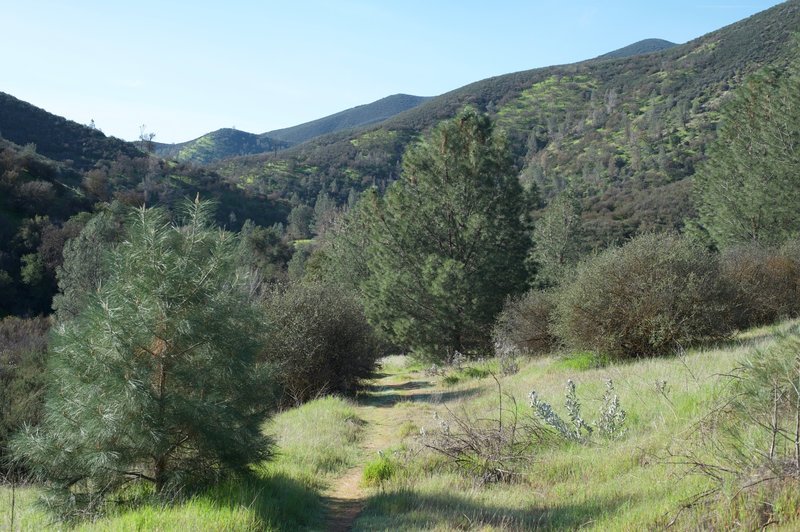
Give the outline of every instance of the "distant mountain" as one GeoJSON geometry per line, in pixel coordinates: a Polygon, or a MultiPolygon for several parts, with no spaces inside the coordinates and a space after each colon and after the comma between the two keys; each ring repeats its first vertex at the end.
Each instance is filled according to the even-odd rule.
{"type": "Polygon", "coordinates": [[[202,164],[234,156],[248,155],[269,152],[289,147],[290,143],[272,138],[265,135],[258,135],[229,128],[225,128],[204,135],[196,139],[184,143],[172,144],[154,143],[155,151],[157,155],[183,162],[189,162],[202,164]]]}
{"type": "Polygon", "coordinates": [[[520,179],[529,187],[535,186],[544,202],[570,184],[582,193],[588,230],[587,247],[600,247],[646,230],[679,229],[692,211],[689,180],[704,159],[707,146],[715,139],[720,106],[746,76],[765,66],[784,68],[797,51],[792,36],[800,24],[800,0],[790,0],[746,19],[683,44],[651,53],[536,69],[489,78],[438,96],[376,125],[324,135],[277,153],[230,159],[216,166],[218,172],[241,185],[288,199],[293,197],[312,205],[320,191],[332,195],[340,202],[345,202],[350,192],[376,184],[381,190],[398,177],[400,160],[407,145],[440,121],[453,116],[468,105],[489,113],[507,134],[518,165],[520,179]]]}
{"type": "Polygon", "coordinates": [[[187,142],[176,144],[153,143],[157,155],[183,162],[202,164],[238,156],[275,152],[307,141],[322,135],[378,123],[419,105],[430,98],[401,94],[396,94],[372,103],[358,106],[326,117],[292,127],[276,130],[261,134],[254,134],[231,129],[221,129],[187,142]]]}
{"type": "Polygon", "coordinates": [[[677,46],[679,45],[663,39],[645,39],[624,47],[602,55],[595,58],[596,60],[625,58],[629,57],[657,52],[677,46]]]}
{"type": "Polygon", "coordinates": [[[263,134],[271,138],[287,141],[292,144],[299,144],[322,135],[377,123],[388,119],[402,112],[418,106],[431,98],[402,94],[389,96],[368,104],[358,106],[326,117],[292,127],[271,131],[263,134]]]}
{"type": "Polygon", "coordinates": [[[0,92],[0,136],[20,146],[34,144],[37,152],[52,160],[71,164],[75,169],[84,170],[91,168],[100,160],[114,160],[120,155],[139,158],[143,155],[134,145],[113,137],[108,137],[100,131],[57,116],[7,94],[0,92]]]}

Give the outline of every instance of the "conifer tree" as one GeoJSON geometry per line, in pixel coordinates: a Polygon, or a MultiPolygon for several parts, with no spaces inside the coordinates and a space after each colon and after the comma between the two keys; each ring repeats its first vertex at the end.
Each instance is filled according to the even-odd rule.
{"type": "Polygon", "coordinates": [[[53,334],[44,417],[40,428],[23,433],[14,442],[15,451],[49,487],[47,499],[55,511],[65,515],[102,510],[109,495],[133,481],[150,485],[161,498],[243,470],[268,454],[268,443],[259,430],[267,412],[262,396],[267,373],[256,362],[262,343],[259,339],[261,318],[250,301],[248,276],[237,268],[239,244],[235,235],[209,227],[210,211],[208,204],[196,202],[187,207],[185,226],[172,225],[160,209],[140,209],[129,225],[129,235],[108,256],[108,278],[76,318],[60,323],[53,334]]]}
{"type": "Polygon", "coordinates": [[[368,225],[372,231],[366,255],[369,275],[363,285],[365,306],[370,321],[395,343],[424,357],[442,360],[455,352],[472,353],[487,349],[489,344],[491,323],[509,294],[525,289],[526,275],[524,264],[529,239],[523,220],[525,209],[524,195],[514,169],[504,136],[497,133],[488,117],[467,109],[454,119],[442,123],[424,140],[408,149],[404,157],[402,178],[390,187],[383,199],[371,196],[364,199],[373,203],[368,225]]]}
{"type": "Polygon", "coordinates": [[[786,70],[767,70],[751,77],[737,90],[732,100],[723,108],[722,121],[717,140],[709,151],[709,158],[694,177],[695,197],[699,218],[696,226],[719,248],[749,242],[775,244],[800,231],[800,98],[800,78],[796,64],[786,70]]]}
{"type": "Polygon", "coordinates": [[[532,256],[537,268],[536,278],[539,284],[544,287],[557,285],[574,267],[580,255],[581,225],[581,207],[578,199],[572,189],[567,189],[551,201],[544,210],[541,218],[536,222],[533,234],[534,248],[532,256]]]}

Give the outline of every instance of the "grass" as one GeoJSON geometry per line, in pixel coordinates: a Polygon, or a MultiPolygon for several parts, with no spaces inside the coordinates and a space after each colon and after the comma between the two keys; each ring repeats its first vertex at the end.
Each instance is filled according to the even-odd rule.
{"type": "MultiPolygon", "coordinates": [[[[445,460],[422,446],[418,435],[408,430],[401,444],[415,449],[399,467],[399,472],[381,483],[381,490],[374,492],[356,523],[355,530],[413,529],[440,530],[478,529],[482,530],[549,529],[634,530],[663,529],[676,515],[675,529],[715,528],[726,529],[748,516],[752,522],[760,511],[754,501],[743,501],[740,508],[725,498],[681,511],[681,505],[712,485],[706,477],[687,474],[687,468],[667,458],[666,449],[681,449],[694,443],[696,423],[717,399],[723,377],[748,352],[772,343],[776,328],[762,328],[744,332],[731,342],[692,351],[682,356],[648,359],[598,367],[592,358],[581,354],[571,357],[543,357],[522,362],[519,374],[500,378],[504,393],[514,396],[521,411],[528,411],[526,396],[533,388],[567,420],[564,397],[566,379],[574,380],[586,419],[596,420],[607,378],[613,380],[623,408],[628,412],[625,434],[616,442],[596,438],[592,445],[562,444],[532,450],[533,463],[520,468],[521,478],[515,483],[482,486],[447,467],[445,460]]],[[[440,417],[467,411],[473,418],[490,418],[495,415],[498,398],[493,378],[462,379],[446,389],[455,399],[446,406],[435,408],[440,417]]],[[[771,499],[779,511],[796,527],[799,506],[796,491],[776,487],[771,499]]],[[[428,410],[412,421],[430,432],[438,429],[428,410]]]]}
{"type": "MultiPolygon", "coordinates": [[[[682,505],[712,484],[706,477],[687,474],[687,468],[667,458],[666,449],[680,450],[696,443],[696,424],[718,398],[725,375],[748,353],[773,343],[776,331],[792,324],[747,330],[730,342],[694,350],[679,356],[600,365],[589,354],[562,355],[521,360],[518,374],[499,377],[503,392],[515,398],[519,412],[528,413],[527,397],[532,388],[565,419],[564,396],[566,379],[574,380],[584,416],[590,421],[597,419],[607,378],[613,380],[622,406],[627,412],[626,431],[617,442],[596,438],[591,444],[561,443],[531,449],[532,462],[520,467],[513,483],[483,485],[455,471],[445,459],[422,445],[420,433],[439,430],[438,419],[467,411],[472,418],[492,419],[497,413],[498,396],[494,364],[471,363],[456,373],[459,378],[448,384],[446,377],[423,376],[424,367],[404,357],[389,357],[381,361],[382,385],[366,392],[362,406],[333,396],[320,399],[279,414],[264,427],[276,442],[276,453],[272,461],[255,466],[249,478],[220,486],[172,506],[149,504],[78,526],[78,530],[317,530],[325,527],[321,494],[349,469],[367,460],[361,478],[369,493],[366,507],[354,524],[354,530],[507,530],[544,529],[637,530],[662,529],[675,518],[674,530],[757,528],[767,509],[781,520],[776,530],[797,530],[800,501],[796,483],[765,483],[746,497],[735,497],[735,486],[716,501],[681,511],[682,505]],[[360,449],[368,434],[375,448],[360,449]]],[[[37,530],[52,526],[47,515],[35,505],[36,488],[17,489],[14,529],[37,530]]],[[[10,528],[10,488],[0,488],[0,530],[10,528]]],[[[504,397],[506,408],[514,404],[504,397]]]]}
{"type": "MultiPolygon", "coordinates": [[[[92,522],[79,523],[74,529],[84,531],[149,530],[175,531],[204,530],[270,531],[317,530],[324,528],[324,509],[320,492],[331,480],[359,459],[358,440],[363,429],[352,403],[336,397],[326,397],[279,414],[267,424],[264,430],[274,438],[276,446],[274,460],[253,467],[252,474],[247,478],[228,482],[173,505],[147,504],[128,510],[121,510],[92,522]]],[[[52,523],[50,517],[37,505],[38,489],[30,487],[16,490],[14,530],[41,530],[50,527],[65,528],[64,523],[52,523]]],[[[0,530],[11,529],[11,489],[0,486],[0,530]]]]}
{"type": "Polygon", "coordinates": [[[362,432],[363,424],[356,414],[355,406],[346,400],[336,397],[324,397],[296,408],[285,411],[274,419],[265,430],[277,440],[277,456],[268,466],[271,471],[279,471],[291,478],[302,479],[308,484],[321,490],[334,478],[359,461],[360,455],[358,441],[362,432]]]}

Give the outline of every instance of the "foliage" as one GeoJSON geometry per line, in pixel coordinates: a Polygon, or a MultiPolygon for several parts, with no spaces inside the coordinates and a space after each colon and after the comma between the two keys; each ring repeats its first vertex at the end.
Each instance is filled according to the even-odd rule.
{"type": "Polygon", "coordinates": [[[767,244],[779,244],[787,238],[800,232],[800,215],[796,207],[800,202],[800,184],[796,178],[800,169],[800,80],[799,65],[796,61],[788,70],[768,69],[750,77],[735,93],[734,98],[722,109],[722,123],[717,140],[710,149],[708,160],[700,169],[694,179],[699,226],[707,233],[712,243],[721,248],[752,242],[767,244]]]}
{"type": "Polygon", "coordinates": [[[210,227],[210,205],[198,202],[187,206],[185,226],[171,225],[160,209],[142,209],[131,219],[127,239],[109,254],[109,278],[75,319],[59,325],[55,330],[48,369],[48,388],[42,424],[21,434],[13,443],[15,452],[49,487],[45,499],[52,511],[66,517],[103,511],[114,492],[124,502],[122,488],[133,483],[151,484],[157,496],[164,498],[247,469],[249,464],[268,455],[268,445],[260,430],[269,404],[265,404],[266,368],[255,361],[261,347],[260,316],[250,300],[248,275],[237,269],[239,244],[233,235],[210,227]]]}
{"type": "Polygon", "coordinates": [[[0,320],[0,474],[7,473],[10,465],[10,459],[7,447],[10,436],[25,426],[36,426],[41,418],[43,400],[44,376],[47,347],[47,335],[49,328],[49,321],[44,318],[23,319],[11,317],[0,320]]]}
{"type": "Polygon", "coordinates": [[[533,237],[534,245],[532,256],[536,269],[536,280],[539,285],[544,287],[557,285],[563,279],[569,276],[580,255],[582,239],[581,223],[581,206],[579,200],[572,191],[565,191],[551,201],[544,210],[541,216],[534,225],[533,237]]]}
{"type": "Polygon", "coordinates": [[[575,384],[571,379],[567,381],[565,397],[565,405],[569,418],[569,423],[565,422],[553,409],[550,404],[540,400],[536,390],[529,393],[530,405],[538,417],[564,439],[571,442],[586,443],[590,441],[590,437],[595,431],[607,438],[615,439],[621,436],[624,432],[623,428],[627,414],[622,408],[611,379],[606,381],[606,388],[597,420],[592,424],[584,420],[581,410],[581,404],[577,397],[575,384]]]}
{"type": "Polygon", "coordinates": [[[557,340],[551,331],[551,322],[556,303],[553,292],[532,289],[522,296],[508,299],[502,311],[498,316],[492,332],[496,355],[501,351],[508,351],[528,355],[545,354],[550,352],[557,344],[557,340]]]}
{"type": "Polygon", "coordinates": [[[557,294],[554,329],[558,336],[571,347],[592,350],[619,358],[626,357],[663,355],[681,347],[691,345],[703,340],[724,338],[732,329],[724,300],[725,292],[719,276],[717,259],[697,245],[677,236],[648,234],[638,237],[621,247],[611,248],[581,263],[572,282],[562,287],[557,294]]]}
{"type": "Polygon", "coordinates": [[[379,346],[356,298],[344,288],[315,281],[307,281],[272,287],[264,296],[264,307],[270,328],[263,354],[264,359],[276,365],[278,380],[282,388],[283,401],[298,404],[324,393],[354,393],[360,380],[372,374],[376,360],[380,355],[379,346]]]}
{"type": "Polygon", "coordinates": [[[681,449],[670,449],[670,455],[676,462],[689,466],[689,470],[712,480],[712,487],[694,498],[694,505],[711,505],[717,499],[736,509],[738,520],[752,528],[795,519],[797,515],[797,487],[800,480],[800,354],[800,333],[796,325],[788,331],[778,333],[775,341],[765,348],[750,349],[733,370],[725,375],[717,403],[698,426],[700,438],[681,449]]]}
{"type": "Polygon", "coordinates": [[[53,307],[57,321],[64,321],[76,317],[85,307],[90,298],[102,285],[108,276],[107,265],[104,261],[106,254],[110,252],[113,245],[121,240],[124,232],[125,208],[116,202],[99,212],[87,222],[79,234],[65,243],[63,250],[63,262],[56,270],[59,292],[53,298],[53,307]]]}
{"type": "Polygon", "coordinates": [[[244,253],[248,263],[257,271],[259,278],[267,282],[282,281],[286,280],[288,266],[293,256],[293,250],[279,226],[263,227],[256,225],[248,219],[241,228],[241,239],[246,249],[244,253]]]}
{"type": "Polygon", "coordinates": [[[367,262],[370,273],[364,284],[364,303],[369,320],[391,341],[423,357],[441,360],[452,356],[453,352],[472,353],[486,351],[489,343],[490,327],[506,296],[519,290],[525,281],[524,260],[528,239],[521,219],[525,211],[522,190],[513,170],[503,137],[495,133],[488,117],[466,109],[461,115],[438,126],[427,139],[409,149],[404,158],[403,179],[392,186],[382,200],[375,198],[367,225],[373,229],[367,251],[367,262]]]}
{"type": "Polygon", "coordinates": [[[754,243],[747,245],[741,245],[725,250],[721,257],[721,275],[731,291],[729,304],[733,316],[734,324],[741,329],[748,327],[774,323],[780,318],[795,316],[800,310],[798,291],[800,287],[800,257],[794,257],[778,249],[764,247],[754,243]]]}

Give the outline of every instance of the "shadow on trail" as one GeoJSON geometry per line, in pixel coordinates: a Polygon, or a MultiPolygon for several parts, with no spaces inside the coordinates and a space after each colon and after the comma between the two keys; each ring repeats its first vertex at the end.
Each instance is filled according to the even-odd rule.
{"type": "Polygon", "coordinates": [[[433,391],[418,393],[414,391],[432,387],[431,383],[427,381],[413,381],[399,385],[374,386],[367,388],[367,392],[360,396],[359,401],[363,406],[391,407],[401,402],[416,402],[436,404],[473,396],[482,392],[481,388],[474,388],[450,391],[433,391]],[[410,391],[413,393],[402,393],[410,391]]]}
{"type": "Polygon", "coordinates": [[[366,506],[354,526],[353,530],[367,530],[384,529],[405,530],[450,529],[463,530],[482,529],[486,527],[513,530],[575,530],[589,525],[597,519],[623,506],[636,502],[636,497],[600,497],[574,503],[551,506],[532,506],[525,508],[515,508],[492,502],[482,502],[454,494],[421,494],[409,489],[402,489],[392,492],[380,493],[369,498],[366,506]]]}
{"type": "Polygon", "coordinates": [[[351,499],[335,497],[325,497],[325,504],[327,511],[326,530],[330,532],[343,532],[351,530],[353,522],[364,507],[365,501],[362,499],[351,499]]]}

